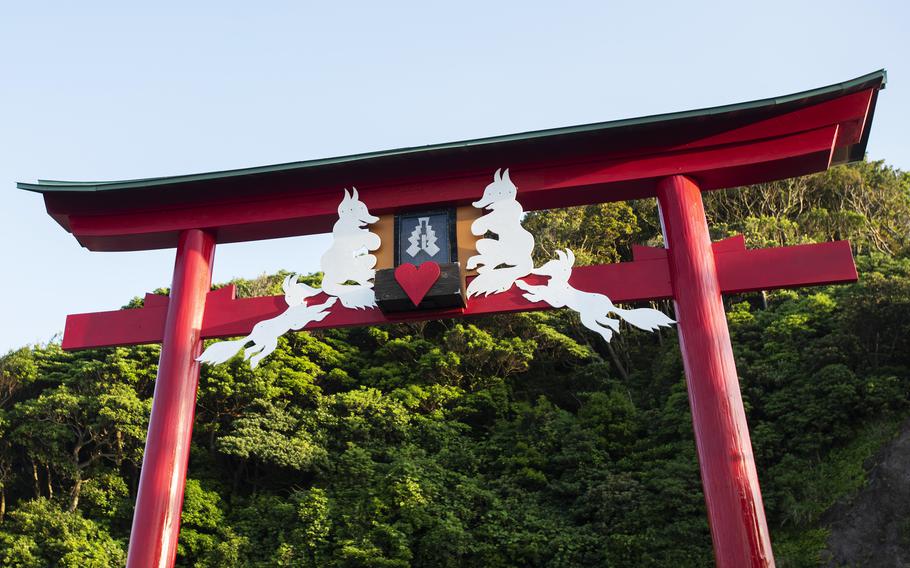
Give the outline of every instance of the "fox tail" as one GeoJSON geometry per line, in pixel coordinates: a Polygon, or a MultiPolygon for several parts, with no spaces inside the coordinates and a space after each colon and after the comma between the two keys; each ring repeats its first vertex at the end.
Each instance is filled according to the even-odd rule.
{"type": "Polygon", "coordinates": [[[358,309],[371,308],[376,306],[375,293],[372,286],[360,285],[347,285],[325,286],[324,284],[323,289],[326,293],[337,297],[341,302],[344,307],[351,309],[358,309]]]}
{"type": "Polygon", "coordinates": [[[229,341],[220,341],[209,346],[196,360],[200,362],[211,364],[219,364],[228,360],[236,354],[249,341],[246,337],[242,339],[229,341]]]}
{"type": "Polygon", "coordinates": [[[661,327],[666,327],[676,322],[658,310],[649,308],[629,309],[614,308],[612,311],[621,318],[637,328],[648,331],[653,331],[661,327]]]}

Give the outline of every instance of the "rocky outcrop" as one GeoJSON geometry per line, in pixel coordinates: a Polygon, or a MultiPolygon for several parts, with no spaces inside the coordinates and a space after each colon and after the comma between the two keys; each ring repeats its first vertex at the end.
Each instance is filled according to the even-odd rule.
{"type": "Polygon", "coordinates": [[[831,567],[899,567],[910,566],[910,421],[904,423],[898,436],[883,448],[875,458],[875,464],[870,471],[868,485],[849,501],[833,508],[826,516],[825,520],[831,531],[828,542],[827,565],[831,567]]]}

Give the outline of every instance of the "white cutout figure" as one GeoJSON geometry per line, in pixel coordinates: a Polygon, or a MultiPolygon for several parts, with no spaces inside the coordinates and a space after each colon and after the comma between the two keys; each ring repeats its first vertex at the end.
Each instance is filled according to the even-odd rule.
{"type": "Polygon", "coordinates": [[[489,232],[496,234],[497,239],[482,238],[475,243],[478,254],[469,258],[466,264],[468,270],[477,268],[478,276],[472,280],[467,289],[467,293],[469,297],[481,294],[487,295],[504,292],[511,288],[517,279],[528,275],[533,268],[532,253],[534,246],[534,237],[522,227],[521,220],[524,212],[520,203],[516,200],[517,189],[510,179],[508,168],[503,173],[499,168],[494,175],[494,181],[486,187],[483,195],[480,200],[473,203],[474,207],[491,211],[473,222],[471,230],[475,236],[482,236],[489,232]]]}
{"type": "Polygon", "coordinates": [[[372,280],[375,274],[376,257],[368,252],[377,250],[381,243],[380,237],[363,227],[380,219],[370,214],[367,207],[359,198],[356,188],[350,193],[345,189],[345,195],[338,207],[339,220],[333,226],[333,243],[321,258],[321,268],[323,272],[322,290],[328,294],[339,298],[346,308],[359,309],[376,306],[372,280]],[[350,281],[357,284],[345,284],[350,281]]]}
{"type": "Polygon", "coordinates": [[[426,252],[431,257],[436,255],[441,250],[436,243],[437,240],[435,232],[429,222],[429,217],[419,217],[418,224],[414,229],[408,240],[411,244],[406,251],[410,256],[414,257],[422,250],[426,252]]]}
{"type": "Polygon", "coordinates": [[[579,313],[582,324],[589,329],[598,333],[607,341],[611,340],[613,332],[619,332],[619,320],[607,316],[612,313],[634,326],[647,331],[653,331],[660,327],[667,326],[675,322],[660,311],[649,308],[643,308],[627,310],[616,307],[606,295],[581,291],[574,288],[568,282],[576,258],[571,250],[564,251],[556,251],[558,259],[550,260],[542,266],[533,270],[532,274],[550,276],[549,282],[544,286],[531,285],[523,281],[517,281],[516,285],[527,293],[522,295],[531,302],[543,301],[555,308],[567,307],[579,313]]]}
{"type": "Polygon", "coordinates": [[[320,290],[298,282],[296,275],[290,275],[283,282],[282,287],[285,293],[285,300],[289,307],[281,314],[273,318],[259,322],[255,325],[249,335],[241,339],[230,341],[222,341],[211,345],[196,360],[211,364],[223,363],[232,357],[242,348],[252,342],[244,351],[244,359],[250,361],[251,368],[255,368],[261,360],[276,349],[278,337],[290,330],[300,330],[313,321],[321,321],[329,314],[328,309],[336,303],[336,298],[330,297],[326,302],[316,305],[306,305],[305,300],[320,293],[320,290]]]}

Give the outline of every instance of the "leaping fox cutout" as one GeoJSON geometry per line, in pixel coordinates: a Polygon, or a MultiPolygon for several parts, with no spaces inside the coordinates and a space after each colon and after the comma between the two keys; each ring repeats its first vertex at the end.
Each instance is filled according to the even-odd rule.
{"type": "Polygon", "coordinates": [[[321,321],[329,314],[328,309],[336,303],[336,298],[330,297],[326,302],[315,305],[308,305],[305,300],[319,294],[320,290],[298,282],[296,275],[289,275],[283,282],[282,286],[288,308],[281,314],[273,318],[256,323],[249,335],[241,339],[230,341],[223,341],[210,345],[196,360],[211,364],[223,363],[235,355],[242,348],[246,347],[243,358],[250,361],[251,368],[255,368],[261,360],[276,349],[278,337],[291,330],[300,330],[313,321],[321,321]]]}
{"type": "Polygon", "coordinates": [[[313,321],[321,321],[329,314],[329,310],[339,299],[346,308],[359,309],[376,306],[373,288],[374,269],[377,259],[368,252],[379,249],[381,242],[380,237],[363,227],[378,221],[377,217],[371,215],[354,187],[351,193],[345,189],[343,199],[338,207],[339,218],[333,228],[333,243],[322,257],[321,266],[324,273],[320,290],[298,282],[296,276],[288,276],[282,284],[288,309],[278,316],[257,323],[248,336],[238,340],[220,342],[210,345],[197,360],[205,363],[218,364],[228,360],[244,347],[244,359],[249,359],[252,369],[276,348],[278,337],[291,330],[300,330],[313,321]],[[306,300],[324,291],[330,298],[321,304],[311,306],[306,304],[306,300]]]}
{"type": "Polygon", "coordinates": [[[625,309],[616,307],[606,295],[581,291],[574,288],[568,282],[575,259],[574,253],[568,249],[564,251],[556,251],[557,259],[551,260],[540,267],[532,270],[532,274],[542,275],[550,277],[546,285],[531,285],[523,281],[517,281],[516,286],[525,291],[524,298],[532,302],[545,302],[555,308],[567,307],[579,313],[582,324],[589,329],[596,332],[609,342],[614,332],[619,333],[619,320],[608,316],[612,314],[645,331],[653,331],[661,327],[669,326],[675,322],[660,311],[651,308],[625,309]]]}

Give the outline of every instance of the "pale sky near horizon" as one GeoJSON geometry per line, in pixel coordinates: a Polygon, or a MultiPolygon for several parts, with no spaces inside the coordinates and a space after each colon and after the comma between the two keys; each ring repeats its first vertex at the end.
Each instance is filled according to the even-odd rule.
{"type": "MultiPolygon", "coordinates": [[[[112,180],[213,171],[412,146],[700,108],[782,95],[843,81],[886,67],[889,87],[880,95],[868,148],[869,157],[910,170],[910,34],[907,2],[774,1],[746,5],[738,2],[373,2],[369,3],[231,2],[17,2],[0,6],[0,280],[0,354],[23,345],[47,341],[63,329],[65,314],[118,308],[131,298],[170,283],[174,250],[127,253],[89,253],[45,213],[41,196],[15,189],[15,182],[40,179],[112,180]]],[[[327,239],[321,236],[219,246],[213,275],[216,282],[283,270],[314,272],[327,239]]]]}

